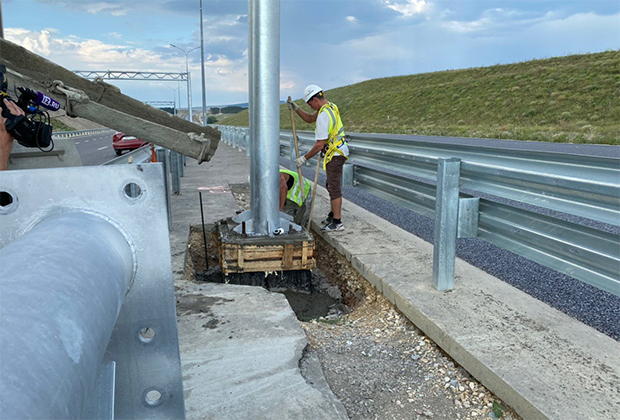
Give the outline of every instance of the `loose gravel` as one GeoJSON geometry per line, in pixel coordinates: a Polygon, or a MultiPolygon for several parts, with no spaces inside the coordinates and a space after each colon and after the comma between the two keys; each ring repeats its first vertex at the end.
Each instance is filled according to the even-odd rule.
{"type": "Polygon", "coordinates": [[[343,404],[351,419],[408,419],[470,419],[497,418],[512,420],[520,418],[501,401],[459,366],[367,282],[344,258],[320,238],[316,238],[317,256],[317,266],[326,278],[337,284],[347,308],[345,312],[336,311],[325,317],[302,323],[312,348],[317,354],[330,387],[343,404]]]}

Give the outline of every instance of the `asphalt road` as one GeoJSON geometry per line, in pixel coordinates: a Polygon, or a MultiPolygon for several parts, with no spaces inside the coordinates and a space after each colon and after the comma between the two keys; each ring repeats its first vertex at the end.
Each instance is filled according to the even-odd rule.
{"type": "MultiPolygon", "coordinates": [[[[609,336],[620,342],[620,297],[608,293],[568,276],[531,261],[477,238],[457,239],[457,253],[458,257],[609,336]]],[[[434,221],[407,209],[353,187],[343,187],[343,197],[349,200],[428,242],[433,243],[434,221]]],[[[582,145],[477,139],[467,139],[418,136],[420,140],[525,150],[549,151],[616,158],[620,158],[620,146],[582,145]]],[[[620,235],[620,230],[618,226],[607,225],[560,213],[495,198],[496,201],[549,215],[620,235]]],[[[314,179],[314,169],[306,167],[303,174],[309,179],[314,179]]],[[[289,167],[289,159],[282,157],[279,164],[289,167]]],[[[320,184],[325,185],[325,176],[320,174],[320,184]]],[[[354,228],[343,220],[346,229],[354,228]]],[[[465,191],[473,195],[482,196],[469,191],[465,191]]],[[[495,199],[486,195],[486,199],[495,199]]]]}
{"type": "Polygon", "coordinates": [[[99,165],[117,157],[112,147],[112,136],[116,131],[111,130],[109,131],[89,135],[74,137],[75,144],[84,166],[88,166],[99,165]]]}

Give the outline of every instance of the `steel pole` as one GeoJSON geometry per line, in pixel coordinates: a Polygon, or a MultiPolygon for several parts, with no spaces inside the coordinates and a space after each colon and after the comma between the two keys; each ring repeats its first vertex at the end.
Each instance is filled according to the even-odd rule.
{"type": "Polygon", "coordinates": [[[203,16],[203,4],[202,0],[200,0],[200,22],[201,44],[201,64],[202,86],[202,100],[203,122],[203,126],[207,126],[207,117],[206,94],[206,81],[205,68],[204,51],[203,16]]]}
{"type": "Polygon", "coordinates": [[[257,42],[253,50],[255,67],[253,72],[255,104],[256,139],[256,147],[253,151],[251,161],[255,168],[253,173],[257,178],[252,181],[258,188],[258,205],[253,211],[253,224],[255,235],[268,235],[273,233],[280,225],[278,206],[279,198],[279,126],[280,120],[279,116],[280,42],[280,0],[261,0],[256,2],[253,18],[254,22],[253,31],[253,42],[257,42]]]}
{"type": "Polygon", "coordinates": [[[47,218],[0,250],[0,332],[0,410],[3,418],[81,418],[84,403],[94,385],[109,340],[133,274],[134,262],[132,250],[126,239],[115,226],[102,218],[84,213],[67,213],[47,218]]]}
{"type": "Polygon", "coordinates": [[[2,3],[0,0],[0,38],[4,38],[3,31],[3,26],[2,9],[2,3]]]}
{"type": "Polygon", "coordinates": [[[189,122],[193,122],[192,101],[192,95],[191,88],[192,90],[191,81],[191,74],[189,73],[188,60],[188,56],[189,52],[187,53],[186,54],[186,70],[187,74],[188,96],[188,106],[189,122]]]}
{"type": "MultiPolygon", "coordinates": [[[[249,84],[249,137],[250,159],[251,163],[250,168],[250,176],[252,181],[257,179],[257,165],[252,164],[257,144],[256,131],[256,124],[257,126],[256,112],[255,79],[254,81],[256,61],[255,56],[257,37],[255,35],[256,26],[255,20],[256,12],[255,12],[257,0],[248,0],[248,22],[249,26],[248,35],[248,70],[249,76],[248,80],[249,84]]],[[[251,181],[250,186],[250,206],[251,210],[258,208],[258,185],[251,181]]]]}

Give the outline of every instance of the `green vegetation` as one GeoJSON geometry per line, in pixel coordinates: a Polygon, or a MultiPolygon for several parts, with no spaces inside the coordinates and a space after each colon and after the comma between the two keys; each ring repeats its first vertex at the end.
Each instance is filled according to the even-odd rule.
{"type": "Polygon", "coordinates": [[[53,118],[51,118],[51,124],[53,127],[53,132],[73,131],[77,131],[73,128],[68,126],[60,121],[53,118]]]}
{"type": "MultiPolygon", "coordinates": [[[[620,50],[591,54],[575,55],[504,65],[376,79],[327,91],[325,97],[339,106],[346,131],[491,138],[573,143],[620,144],[620,50]]],[[[222,120],[219,124],[248,126],[248,110],[222,120]]],[[[291,129],[290,113],[284,104],[280,113],[282,129],[291,129]]],[[[296,118],[297,130],[314,130],[313,125],[309,125],[296,118]]],[[[302,100],[296,100],[298,104],[309,110],[302,100]]]]}

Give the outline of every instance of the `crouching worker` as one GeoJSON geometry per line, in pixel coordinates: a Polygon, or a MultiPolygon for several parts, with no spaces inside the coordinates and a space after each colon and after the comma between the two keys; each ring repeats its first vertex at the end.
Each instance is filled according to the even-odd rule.
{"type": "Polygon", "coordinates": [[[279,204],[279,210],[293,217],[296,224],[305,227],[308,223],[312,198],[311,185],[309,181],[304,179],[304,187],[302,191],[298,173],[284,169],[280,169],[279,204]]]}

